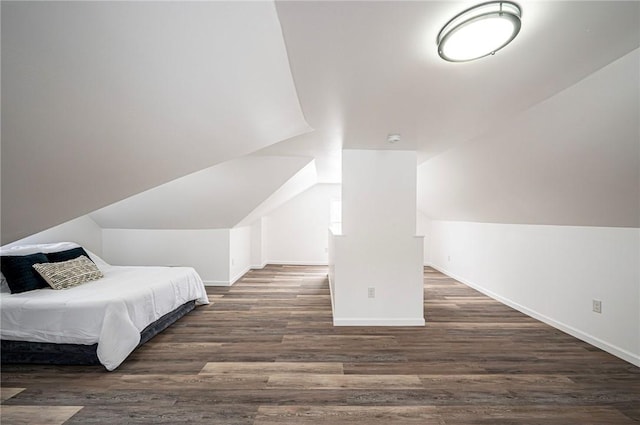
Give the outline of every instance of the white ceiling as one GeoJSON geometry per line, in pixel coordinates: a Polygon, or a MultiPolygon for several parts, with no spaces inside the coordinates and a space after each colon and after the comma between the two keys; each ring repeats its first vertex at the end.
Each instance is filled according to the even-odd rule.
{"type": "Polygon", "coordinates": [[[252,224],[257,220],[267,215],[277,208],[305,191],[313,186],[317,183],[317,172],[314,159],[305,166],[283,184],[266,199],[255,208],[241,220],[235,224],[235,227],[247,226],[252,224]]]}
{"type": "Polygon", "coordinates": [[[593,226],[640,227],[640,50],[635,50],[571,87],[522,113],[514,115],[486,133],[465,144],[457,146],[418,167],[418,207],[430,217],[439,219],[488,222],[593,226]]]}
{"type": "Polygon", "coordinates": [[[269,2],[2,2],[2,243],[8,242],[79,216],[158,185],[310,130],[302,114],[292,78],[275,6],[269,2]]]}
{"type": "Polygon", "coordinates": [[[438,31],[452,16],[477,2],[432,1],[334,2],[313,1],[295,2],[276,2],[293,74],[305,116],[316,132],[265,148],[264,152],[281,154],[299,150],[316,155],[320,181],[339,181],[339,169],[332,165],[331,149],[338,147],[419,150],[421,159],[425,160],[456,145],[470,140],[487,130],[571,85],[637,47],[639,43],[639,2],[551,1],[520,1],[523,12],[522,30],[514,42],[494,56],[470,63],[447,63],[437,55],[435,40],[438,31]],[[388,133],[400,133],[404,141],[391,147],[385,143],[388,133]]]}
{"type": "MultiPolygon", "coordinates": [[[[640,1],[521,1],[524,26],[514,42],[493,56],[470,63],[455,64],[442,61],[436,53],[435,36],[446,20],[474,3],[447,1],[285,1],[271,2],[2,3],[2,226],[4,242],[78,216],[176,178],[243,155],[315,158],[319,182],[340,182],[341,148],[417,150],[421,163],[418,202],[423,211],[434,218],[508,222],[632,226],[629,192],[640,187],[637,176],[638,140],[627,113],[637,106],[638,78],[630,75],[631,65],[619,65],[622,81],[611,87],[612,93],[626,90],[627,96],[599,98],[600,86],[589,83],[589,76],[603,69],[604,75],[618,75],[607,66],[640,47],[640,1]],[[613,203],[610,208],[597,208],[585,218],[584,207],[592,208],[600,199],[613,203]],[[384,141],[390,132],[403,134],[401,143],[391,146],[384,141]],[[623,128],[607,107],[627,111],[623,128]],[[583,183],[591,188],[576,197],[570,194],[583,183]],[[490,182],[514,181],[498,191],[490,182]],[[562,124],[566,113],[567,122],[581,123],[581,130],[562,124]],[[494,206],[484,207],[479,200],[492,200],[494,206]],[[600,157],[596,175],[590,165],[600,157]],[[623,188],[618,195],[611,195],[614,186],[623,188]],[[615,142],[603,144],[603,133],[615,142]],[[523,201],[518,198],[521,189],[528,194],[523,201]],[[532,211],[530,205],[549,205],[532,211]],[[538,146],[541,134],[546,144],[538,146]]],[[[263,172],[257,167],[249,178],[259,183],[263,172]]]]}
{"type": "MultiPolygon", "coordinates": [[[[159,186],[91,213],[90,217],[102,228],[132,229],[212,229],[233,227],[264,202],[271,195],[308,165],[313,163],[312,159],[301,157],[276,157],[264,156],[258,157],[247,156],[228,161],[159,186]]],[[[317,179],[312,168],[312,184],[317,179]]]]}

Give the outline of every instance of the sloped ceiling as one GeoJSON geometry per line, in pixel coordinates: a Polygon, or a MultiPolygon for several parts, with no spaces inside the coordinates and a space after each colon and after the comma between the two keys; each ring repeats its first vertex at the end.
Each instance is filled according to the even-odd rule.
{"type": "Polygon", "coordinates": [[[274,3],[264,2],[2,2],[2,243],[12,241],[79,216],[174,179],[248,153],[310,130],[300,109],[274,3]]]}
{"type": "Polygon", "coordinates": [[[315,164],[315,159],[304,167],[283,184],[265,200],[239,222],[234,226],[237,227],[251,225],[255,220],[267,215],[274,210],[285,203],[313,186],[317,183],[317,172],[315,164]]]}
{"type": "MultiPolygon", "coordinates": [[[[89,215],[101,228],[138,229],[212,229],[233,227],[248,215],[284,184],[314,161],[310,158],[292,157],[247,156],[226,162],[175,180],[106,207],[89,215]]],[[[315,184],[315,171],[312,167],[312,179],[315,184]]]]}
{"type": "Polygon", "coordinates": [[[306,118],[315,132],[264,148],[265,154],[285,154],[297,150],[316,157],[320,181],[340,181],[339,167],[335,167],[335,146],[362,149],[416,149],[422,162],[461,143],[467,142],[525,110],[563,90],[638,47],[640,43],[639,24],[640,2],[556,1],[519,1],[523,11],[522,30],[514,42],[493,56],[469,63],[447,63],[438,56],[435,42],[438,31],[453,15],[479,2],[463,1],[374,1],[350,2],[330,1],[276,2],[293,74],[306,118]],[[392,146],[385,142],[388,133],[401,133],[402,141],[392,146]]]}
{"type": "Polygon", "coordinates": [[[419,208],[432,218],[441,219],[507,223],[557,224],[591,226],[640,227],[640,50],[635,50],[564,91],[516,116],[511,117],[483,135],[450,150],[422,164],[418,170],[419,208]]]}
{"type": "MultiPolygon", "coordinates": [[[[314,158],[319,182],[340,182],[342,148],[417,150],[420,161],[418,204],[432,218],[521,223],[632,226],[634,178],[637,182],[638,135],[632,131],[639,83],[632,70],[633,53],[640,45],[640,1],[522,1],[523,29],[513,43],[492,57],[458,65],[442,61],[436,53],[435,36],[446,21],[474,3],[467,1],[302,1],[252,2],[2,3],[2,141],[2,241],[7,241],[104,206],[169,181],[243,155],[314,158]],[[392,146],[385,142],[388,133],[400,133],[403,141],[392,146]],[[621,80],[612,85],[600,74],[621,80]]],[[[260,196],[249,196],[246,204],[221,222],[230,224],[261,197],[267,198],[266,187],[260,196]]],[[[218,177],[234,185],[230,173],[218,177]]],[[[201,216],[196,208],[183,219],[201,216]]],[[[261,174],[251,176],[260,185],[261,174]]]]}
{"type": "Polygon", "coordinates": [[[418,150],[420,163],[419,207],[432,218],[517,223],[622,226],[638,226],[638,159],[639,151],[637,102],[640,90],[637,69],[630,58],[593,84],[590,76],[640,47],[640,2],[554,1],[519,1],[523,11],[523,29],[511,45],[493,56],[469,63],[448,63],[438,58],[435,42],[437,33],[448,18],[478,2],[276,2],[302,107],[314,132],[263,148],[262,154],[284,154],[299,150],[315,157],[320,181],[340,181],[333,145],[346,148],[418,150]],[[401,133],[402,141],[391,146],[385,142],[388,133],[401,133]]]}

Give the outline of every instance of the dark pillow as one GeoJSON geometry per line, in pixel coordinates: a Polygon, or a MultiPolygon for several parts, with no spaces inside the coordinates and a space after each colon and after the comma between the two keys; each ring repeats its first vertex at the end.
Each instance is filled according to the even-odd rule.
{"type": "Polygon", "coordinates": [[[61,262],[70,260],[75,259],[83,255],[90,259],[89,255],[86,252],[82,247],[73,248],[68,250],[56,252],[48,253],[47,252],[46,256],[49,262],[61,262]]]}
{"type": "Polygon", "coordinates": [[[41,253],[19,256],[2,256],[0,259],[0,268],[6,279],[12,294],[50,287],[47,283],[32,266],[38,263],[45,263],[49,262],[45,254],[41,253]]]}

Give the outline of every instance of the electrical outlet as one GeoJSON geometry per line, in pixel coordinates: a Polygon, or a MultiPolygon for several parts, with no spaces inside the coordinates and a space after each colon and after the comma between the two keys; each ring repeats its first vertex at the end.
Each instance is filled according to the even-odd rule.
{"type": "Polygon", "coordinates": [[[375,287],[369,287],[368,290],[368,298],[375,298],[375,287]]]}
{"type": "Polygon", "coordinates": [[[593,299],[592,302],[592,308],[593,312],[598,313],[602,313],[602,302],[599,300],[593,299]]]}
{"type": "Polygon", "coordinates": [[[235,259],[231,259],[231,265],[235,265],[235,259]]]}
{"type": "Polygon", "coordinates": [[[329,252],[328,251],[328,249],[326,246],[324,249],[325,253],[329,252]]]}
{"type": "Polygon", "coordinates": [[[449,254],[448,259],[449,263],[451,261],[451,257],[449,254]]]}

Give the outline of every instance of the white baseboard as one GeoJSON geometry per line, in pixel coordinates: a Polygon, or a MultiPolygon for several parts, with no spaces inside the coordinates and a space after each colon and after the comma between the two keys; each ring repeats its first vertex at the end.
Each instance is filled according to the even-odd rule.
{"type": "Polygon", "coordinates": [[[230,282],[228,281],[207,280],[206,280],[203,280],[204,285],[207,286],[231,286],[230,282]]]}
{"type": "Polygon", "coordinates": [[[264,267],[269,263],[265,262],[261,264],[263,265],[252,265],[251,264],[250,269],[255,270],[259,270],[264,269],[264,267]]]}
{"type": "Polygon", "coordinates": [[[252,269],[250,268],[252,267],[248,266],[247,267],[233,277],[231,279],[229,285],[230,286],[232,285],[241,278],[249,271],[252,269]]]}
{"type": "Polygon", "coordinates": [[[433,264],[429,266],[466,285],[492,298],[529,316],[536,319],[607,352],[628,362],[636,366],[640,367],[640,356],[598,338],[564,323],[558,321],[509,299],[484,288],[468,280],[448,271],[444,268],[433,264]]]}
{"type": "Polygon", "coordinates": [[[238,280],[244,276],[252,267],[248,266],[242,271],[237,274],[229,281],[207,280],[203,280],[204,285],[207,286],[231,286],[238,280]]]}
{"type": "Polygon", "coordinates": [[[335,315],[334,299],[333,286],[331,282],[331,276],[330,272],[327,276],[327,279],[329,283],[330,295],[331,306],[332,312],[332,317],[336,316],[335,315]]]}
{"type": "Polygon", "coordinates": [[[382,318],[384,319],[376,318],[338,318],[334,317],[333,322],[333,326],[424,326],[425,322],[424,318],[382,318]]]}

